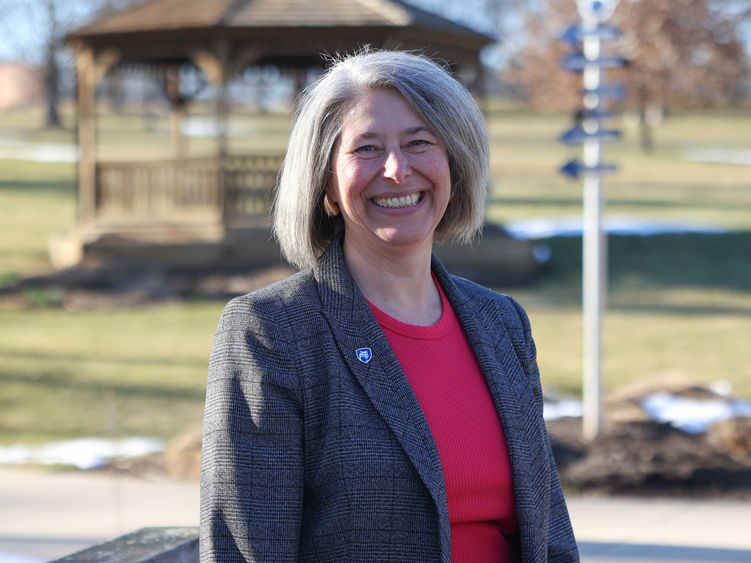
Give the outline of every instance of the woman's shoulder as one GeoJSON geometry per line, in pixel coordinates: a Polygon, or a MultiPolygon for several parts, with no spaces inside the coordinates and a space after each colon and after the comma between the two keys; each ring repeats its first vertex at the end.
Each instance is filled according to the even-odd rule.
{"type": "Polygon", "coordinates": [[[515,298],[488,288],[467,279],[452,275],[451,280],[464,303],[470,303],[476,314],[485,319],[487,324],[491,325],[500,322],[512,333],[525,341],[531,330],[529,319],[525,310],[515,298]]]}
{"type": "Polygon", "coordinates": [[[462,277],[451,275],[450,277],[452,282],[465,299],[474,302],[495,306],[515,315],[523,313],[523,308],[514,298],[508,295],[494,290],[462,277]]]}
{"type": "Polygon", "coordinates": [[[224,308],[221,324],[234,327],[245,326],[267,321],[277,324],[283,324],[283,319],[298,316],[306,312],[316,311],[320,308],[318,295],[312,275],[308,272],[299,272],[290,276],[247,294],[232,299],[224,308]]]}

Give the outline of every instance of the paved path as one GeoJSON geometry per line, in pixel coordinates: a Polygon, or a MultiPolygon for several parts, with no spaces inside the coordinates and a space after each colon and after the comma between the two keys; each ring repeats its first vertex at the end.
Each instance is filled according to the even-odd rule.
{"type": "MultiPolygon", "coordinates": [[[[135,478],[108,474],[84,473],[54,473],[31,470],[0,468],[0,563],[37,563],[62,556],[146,526],[197,526],[199,499],[197,483],[135,478]]],[[[697,562],[720,563],[751,562],[751,502],[596,498],[569,498],[569,507],[584,563],[693,563],[697,562]]]]}
{"type": "Polygon", "coordinates": [[[0,563],[44,561],[60,557],[146,526],[183,526],[198,525],[199,492],[197,483],[135,478],[109,474],[75,472],[61,473],[0,468],[0,563]],[[11,556],[23,556],[28,559],[16,559],[11,556]]]}
{"type": "Polygon", "coordinates": [[[751,562],[751,501],[683,500],[621,498],[588,498],[576,497],[569,499],[568,503],[583,562],[596,563],[622,563],[639,562],[662,563],[690,563],[699,562],[716,563],[751,562]]]}

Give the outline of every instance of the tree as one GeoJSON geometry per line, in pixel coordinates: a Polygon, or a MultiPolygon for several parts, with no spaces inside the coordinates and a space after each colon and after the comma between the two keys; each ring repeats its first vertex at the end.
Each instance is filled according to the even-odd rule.
{"type": "Polygon", "coordinates": [[[622,2],[612,22],[623,29],[622,52],[631,62],[627,72],[621,77],[631,92],[631,105],[643,110],[650,103],[665,106],[675,104],[694,107],[703,107],[735,101],[739,94],[739,88],[748,75],[748,63],[742,42],[739,37],[739,25],[751,12],[749,8],[735,14],[722,8],[724,3],[708,0],[627,0],[622,2]]]}
{"type": "Polygon", "coordinates": [[[530,102],[533,106],[548,109],[571,109],[581,102],[581,77],[570,73],[561,68],[560,63],[571,48],[558,39],[565,28],[579,20],[574,0],[567,1],[555,0],[542,0],[541,4],[532,9],[525,10],[521,16],[522,26],[525,31],[523,41],[511,56],[507,67],[500,72],[502,80],[508,83],[512,91],[520,98],[530,102]]]}
{"type": "Polygon", "coordinates": [[[11,44],[13,53],[28,64],[39,69],[42,78],[46,99],[45,125],[49,127],[61,127],[59,108],[61,91],[61,83],[66,75],[71,74],[71,60],[65,51],[64,40],[65,35],[89,19],[109,11],[123,8],[134,0],[0,0],[0,34],[5,42],[11,44]]]}
{"type": "MultiPolygon", "coordinates": [[[[627,96],[623,104],[643,116],[652,108],[663,108],[667,106],[702,107],[732,102],[740,97],[742,88],[749,75],[749,64],[740,35],[740,26],[751,19],[751,9],[746,2],[732,2],[717,0],[621,0],[610,23],[619,28],[624,34],[613,48],[629,60],[627,69],[609,72],[608,78],[625,84],[627,96]]],[[[528,12],[525,19],[528,41],[515,55],[512,65],[504,77],[516,83],[521,94],[537,105],[553,108],[573,107],[580,95],[581,80],[560,68],[560,61],[570,49],[557,38],[565,28],[579,20],[574,0],[538,0],[541,9],[528,12]]]]}

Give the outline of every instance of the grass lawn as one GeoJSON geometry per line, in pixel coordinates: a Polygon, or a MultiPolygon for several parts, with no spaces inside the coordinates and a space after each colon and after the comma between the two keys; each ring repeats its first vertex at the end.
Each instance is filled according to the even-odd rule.
{"type": "MultiPolygon", "coordinates": [[[[731,382],[735,394],[751,398],[751,364],[747,345],[751,336],[751,234],[750,230],[723,235],[664,235],[649,237],[609,237],[609,296],[604,335],[604,385],[607,391],[666,378],[678,378],[706,384],[722,379],[731,382]]],[[[574,397],[581,392],[581,238],[549,239],[553,255],[544,277],[532,287],[508,289],[528,310],[537,344],[541,373],[546,384],[574,397]]]]}
{"type": "Polygon", "coordinates": [[[37,441],[84,435],[142,435],[168,438],[200,422],[208,354],[222,304],[208,302],[125,310],[68,313],[62,309],[8,310],[0,312],[0,380],[4,388],[0,398],[0,442],[37,441]]]}
{"type": "Polygon", "coordinates": [[[75,167],[71,164],[32,163],[16,160],[0,160],[0,280],[26,273],[42,271],[49,268],[48,241],[53,234],[70,229],[75,222],[75,167]]]}
{"type": "MultiPolygon", "coordinates": [[[[633,383],[677,376],[704,383],[726,378],[737,394],[751,398],[751,364],[747,346],[751,333],[751,170],[748,166],[687,162],[687,151],[705,148],[750,149],[751,111],[746,111],[672,115],[656,132],[656,150],[646,156],[638,149],[636,132],[624,127],[624,141],[607,147],[606,158],[622,168],[606,180],[607,216],[662,220],[676,219],[721,225],[730,231],[723,235],[666,235],[651,237],[609,237],[609,304],[605,325],[605,389],[614,390],[633,383]]],[[[223,302],[193,302],[121,310],[68,312],[61,308],[33,306],[33,295],[27,308],[0,307],[0,443],[35,442],[82,435],[145,435],[169,438],[201,422],[208,350],[223,302]]],[[[582,184],[560,178],[555,169],[579,152],[562,146],[555,138],[568,126],[568,116],[499,107],[489,111],[494,189],[487,215],[499,223],[522,218],[580,217],[582,184]]],[[[0,286],[16,277],[49,269],[47,246],[49,237],[75,224],[75,167],[71,164],[3,160],[0,155],[0,286]]],[[[581,392],[581,241],[578,237],[547,240],[554,253],[541,279],[532,286],[500,289],[517,297],[530,313],[545,386],[576,396],[581,392]]],[[[169,153],[168,122],[164,117],[104,115],[99,124],[102,157],[124,159],[169,153]]],[[[243,134],[229,141],[233,152],[282,150],[288,119],[277,114],[258,116],[235,114],[232,125],[243,134]]],[[[44,131],[37,128],[39,113],[0,114],[0,139],[37,143],[71,143],[71,131],[44,131]]],[[[192,155],[211,151],[211,140],[191,138],[188,145],[192,155]]]]}

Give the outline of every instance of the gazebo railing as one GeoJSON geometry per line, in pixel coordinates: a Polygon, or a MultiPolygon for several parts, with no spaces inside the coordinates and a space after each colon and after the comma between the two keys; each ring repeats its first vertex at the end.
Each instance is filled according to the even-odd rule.
{"type": "Polygon", "coordinates": [[[96,167],[95,200],[95,219],[109,219],[143,221],[166,219],[178,222],[182,219],[201,217],[225,220],[235,217],[263,216],[269,213],[272,192],[282,160],[282,155],[234,156],[173,159],[133,162],[97,162],[96,167]]]}
{"type": "Polygon", "coordinates": [[[226,157],[220,175],[224,180],[226,188],[224,206],[228,217],[244,217],[267,216],[270,211],[273,191],[284,155],[249,155],[226,157]]]}

